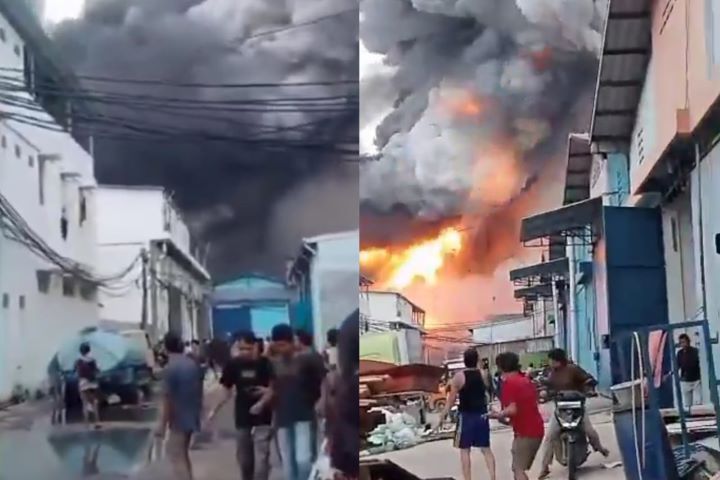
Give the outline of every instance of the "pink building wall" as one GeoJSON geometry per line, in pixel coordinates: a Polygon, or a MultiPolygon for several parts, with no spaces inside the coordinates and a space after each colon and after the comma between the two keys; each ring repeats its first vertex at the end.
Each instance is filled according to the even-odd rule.
{"type": "MultiPolygon", "coordinates": [[[[676,136],[689,133],[696,128],[720,93],[720,64],[713,64],[708,45],[709,27],[713,14],[705,0],[657,0],[653,2],[652,23],[652,58],[647,80],[650,97],[647,102],[652,103],[652,114],[643,119],[640,111],[637,117],[649,123],[643,126],[645,130],[652,130],[652,141],[645,145],[644,162],[631,164],[631,184],[634,191],[638,189],[676,136]]],[[[716,48],[720,47],[720,43],[715,39],[716,48]]]]}

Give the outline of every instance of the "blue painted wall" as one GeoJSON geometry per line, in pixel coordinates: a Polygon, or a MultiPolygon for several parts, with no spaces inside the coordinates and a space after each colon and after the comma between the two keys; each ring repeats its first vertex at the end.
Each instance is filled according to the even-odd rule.
{"type": "MultiPolygon", "coordinates": [[[[603,215],[604,233],[604,243],[600,244],[604,251],[599,253],[597,258],[602,259],[606,273],[608,331],[600,333],[609,334],[611,339],[619,333],[635,331],[644,326],[668,323],[667,299],[661,217],[659,209],[616,207],[605,207],[603,215]]],[[[628,363],[621,360],[630,358],[630,343],[623,342],[619,345],[610,344],[609,353],[611,381],[614,385],[631,379],[628,363]]],[[[661,406],[671,406],[673,400],[670,385],[667,381],[661,392],[661,406]]]]}
{"type": "Polygon", "coordinates": [[[619,153],[608,155],[606,165],[607,170],[610,204],[612,206],[619,206],[623,205],[629,196],[630,190],[630,182],[628,160],[624,154],[619,153]]]}
{"type": "Polygon", "coordinates": [[[252,292],[283,292],[286,288],[283,282],[267,277],[259,275],[247,275],[216,286],[214,291],[223,293],[225,300],[215,302],[213,309],[213,317],[214,337],[219,338],[227,338],[228,332],[230,335],[241,330],[251,330],[258,336],[267,337],[275,325],[291,322],[289,301],[272,298],[259,298],[252,292]]]}
{"type": "Polygon", "coordinates": [[[578,358],[574,360],[584,369],[598,379],[599,371],[597,357],[597,344],[596,340],[597,332],[595,295],[592,271],[592,247],[588,245],[578,245],[573,247],[576,261],[575,265],[577,284],[575,291],[575,314],[578,328],[577,330],[578,358]]]}

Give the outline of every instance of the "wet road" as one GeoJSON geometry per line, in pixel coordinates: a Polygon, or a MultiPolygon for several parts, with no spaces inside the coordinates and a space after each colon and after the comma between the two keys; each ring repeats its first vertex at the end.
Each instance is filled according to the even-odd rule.
{"type": "Polygon", "coordinates": [[[128,478],[147,463],[152,445],[152,423],[158,413],[152,404],[129,408],[109,407],[103,411],[103,427],[99,430],[88,430],[80,421],[71,418],[59,425],[53,425],[48,404],[33,404],[15,407],[0,413],[0,480],[76,480],[85,478],[104,479],[128,478]]]}

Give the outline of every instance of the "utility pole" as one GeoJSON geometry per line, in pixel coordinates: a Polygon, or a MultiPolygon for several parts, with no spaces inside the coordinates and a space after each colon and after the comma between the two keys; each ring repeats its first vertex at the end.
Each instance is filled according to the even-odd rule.
{"type": "Polygon", "coordinates": [[[151,309],[150,313],[151,323],[151,330],[155,341],[159,340],[158,323],[158,306],[157,263],[157,245],[155,242],[151,242],[150,247],[149,263],[150,279],[150,293],[151,309]]]}
{"type": "Polygon", "coordinates": [[[147,250],[148,249],[142,248],[141,252],[142,270],[141,278],[142,286],[142,308],[141,325],[141,329],[145,331],[147,329],[148,321],[148,283],[147,279],[149,258],[147,250]]]}

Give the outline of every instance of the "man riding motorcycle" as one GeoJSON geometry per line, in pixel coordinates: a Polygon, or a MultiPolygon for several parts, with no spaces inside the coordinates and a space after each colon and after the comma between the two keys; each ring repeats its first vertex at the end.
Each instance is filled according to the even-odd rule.
{"type": "MultiPolygon", "coordinates": [[[[577,365],[570,362],[565,351],[558,348],[549,352],[548,357],[551,369],[547,382],[550,392],[569,391],[575,391],[585,394],[589,388],[594,387],[595,381],[590,375],[577,365]]],[[[555,441],[559,439],[561,430],[555,415],[551,415],[542,448],[542,465],[539,480],[546,479],[549,475],[554,452],[553,445],[555,441]]],[[[592,448],[607,458],[609,451],[602,445],[598,434],[592,425],[588,414],[583,418],[583,429],[592,448]]]]}

